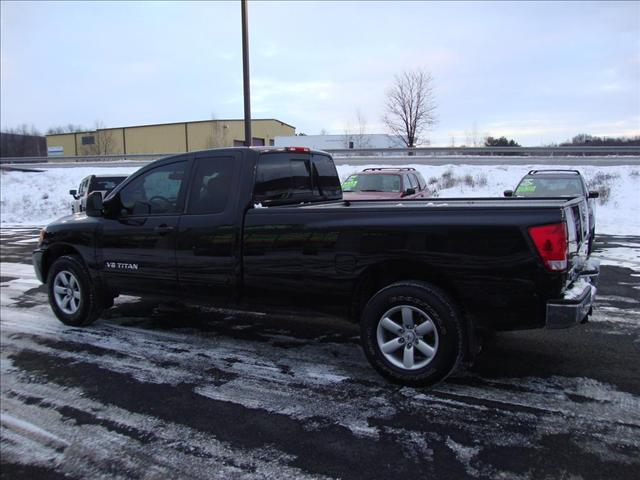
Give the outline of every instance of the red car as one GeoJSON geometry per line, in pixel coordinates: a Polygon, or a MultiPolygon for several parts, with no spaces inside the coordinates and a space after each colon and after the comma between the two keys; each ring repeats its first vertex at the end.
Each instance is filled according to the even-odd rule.
{"type": "Polygon", "coordinates": [[[423,198],[429,196],[425,181],[421,174],[413,168],[368,168],[360,172],[349,176],[342,184],[343,198],[347,200],[397,199],[423,198]]]}

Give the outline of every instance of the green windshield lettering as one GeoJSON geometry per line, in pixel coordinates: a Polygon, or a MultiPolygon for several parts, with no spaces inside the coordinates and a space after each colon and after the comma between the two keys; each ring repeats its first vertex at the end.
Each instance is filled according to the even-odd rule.
{"type": "Polygon", "coordinates": [[[536,191],[536,186],[532,179],[524,179],[521,183],[517,188],[516,190],[516,194],[521,193],[532,193],[536,191]]]}

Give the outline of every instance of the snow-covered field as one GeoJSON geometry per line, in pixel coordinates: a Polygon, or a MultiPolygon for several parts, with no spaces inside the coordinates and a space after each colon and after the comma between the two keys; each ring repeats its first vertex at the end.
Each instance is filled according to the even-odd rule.
{"type": "MultiPolygon", "coordinates": [[[[3,224],[43,225],[71,212],[71,197],[67,191],[77,189],[80,181],[89,174],[131,174],[137,167],[83,167],[73,168],[50,168],[41,173],[17,172],[2,172],[0,178],[0,219],[3,224]]],[[[598,176],[607,177],[611,190],[610,196],[605,204],[597,204],[597,229],[599,233],[618,235],[640,235],[640,168],[636,166],[584,166],[579,168],[588,181],[598,176]]],[[[519,179],[531,169],[544,169],[550,166],[532,165],[482,165],[446,165],[442,166],[408,165],[417,169],[428,182],[432,179],[441,179],[445,172],[452,172],[453,177],[461,180],[466,177],[473,179],[473,188],[464,182],[438,192],[439,197],[492,197],[501,196],[504,190],[514,188],[519,179]]],[[[339,165],[338,170],[342,181],[350,174],[361,170],[368,166],[339,165]]],[[[576,168],[557,165],[556,168],[576,168]]]]}
{"type": "Polygon", "coordinates": [[[73,199],[69,193],[69,189],[77,189],[82,179],[91,174],[104,175],[131,174],[140,167],[78,167],[76,168],[50,168],[38,173],[11,171],[1,171],[0,176],[0,221],[4,224],[18,224],[39,226],[44,225],[60,217],[71,213],[71,203],[73,199]]]}

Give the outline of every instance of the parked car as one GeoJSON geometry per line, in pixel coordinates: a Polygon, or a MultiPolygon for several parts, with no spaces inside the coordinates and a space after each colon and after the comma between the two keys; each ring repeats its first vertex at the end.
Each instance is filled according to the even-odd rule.
{"type": "Polygon", "coordinates": [[[580,212],[586,217],[584,224],[586,228],[585,235],[588,235],[588,253],[591,253],[595,236],[595,227],[596,223],[595,214],[595,201],[599,196],[598,191],[589,191],[584,178],[578,170],[547,169],[543,170],[531,170],[522,178],[514,190],[504,190],[504,197],[533,197],[537,198],[548,197],[582,197],[585,201],[586,211],[580,212]]]}
{"type": "Polygon", "coordinates": [[[343,197],[346,200],[398,199],[422,198],[429,195],[425,181],[421,174],[413,168],[368,168],[360,172],[349,176],[342,185],[343,197]]]}
{"type": "Polygon", "coordinates": [[[598,263],[580,254],[582,247],[578,233],[582,220],[573,216],[580,199],[490,198],[344,202],[336,169],[329,154],[304,148],[261,149],[235,148],[188,153],[160,159],[138,170],[103,199],[97,191],[88,196],[86,212],[69,219],[60,219],[43,229],[33,259],[37,277],[46,284],[52,311],[66,325],[85,326],[97,319],[119,293],[270,311],[284,307],[287,312],[323,311],[360,321],[362,346],[371,365],[387,379],[405,385],[429,385],[444,379],[465,359],[471,359],[478,349],[478,332],[538,328],[565,328],[586,320],[591,311],[599,273],[598,263]]]}
{"type": "Polygon", "coordinates": [[[84,178],[80,183],[78,190],[73,189],[69,191],[69,194],[73,196],[74,200],[72,202],[72,213],[77,213],[85,210],[87,196],[96,191],[101,193],[104,198],[109,193],[124,180],[127,178],[127,175],[91,175],[84,178]]]}

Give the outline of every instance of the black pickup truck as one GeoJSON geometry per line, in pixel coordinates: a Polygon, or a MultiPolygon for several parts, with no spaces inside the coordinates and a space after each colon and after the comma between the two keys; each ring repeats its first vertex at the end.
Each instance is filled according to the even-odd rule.
{"type": "Polygon", "coordinates": [[[587,258],[578,212],[580,199],[473,198],[463,199],[344,201],[333,160],[327,153],[301,148],[271,149],[229,148],[184,154],[155,161],[136,172],[103,199],[99,193],[89,196],[86,212],[59,219],[44,229],[33,257],[37,277],[47,284],[51,307],[63,323],[78,326],[92,323],[118,294],[175,298],[237,308],[314,310],[339,314],[360,322],[363,350],[374,368],[390,380],[407,385],[429,385],[444,379],[458,364],[476,351],[478,331],[567,327],[588,319],[595,294],[599,270],[597,262],[587,258]]]}

